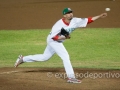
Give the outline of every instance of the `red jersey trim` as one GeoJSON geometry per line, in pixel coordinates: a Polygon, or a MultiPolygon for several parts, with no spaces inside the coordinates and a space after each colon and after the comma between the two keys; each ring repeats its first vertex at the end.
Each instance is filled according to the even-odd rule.
{"type": "Polygon", "coordinates": [[[89,17],[88,19],[88,23],[86,24],[89,24],[93,22],[92,17],[89,17]]]}
{"type": "Polygon", "coordinates": [[[69,26],[69,23],[65,22],[65,20],[66,19],[62,18],[63,23],[68,26],[69,26]]]}
{"type": "Polygon", "coordinates": [[[56,36],[52,38],[53,40],[57,41],[59,37],[57,34],[56,36]]]}

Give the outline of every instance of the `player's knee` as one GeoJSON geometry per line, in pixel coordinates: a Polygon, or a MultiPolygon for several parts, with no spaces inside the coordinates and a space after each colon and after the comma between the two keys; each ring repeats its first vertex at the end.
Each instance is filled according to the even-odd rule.
{"type": "Polygon", "coordinates": [[[51,56],[44,56],[43,59],[43,61],[45,61],[49,60],[51,56]]]}
{"type": "Polygon", "coordinates": [[[70,60],[69,56],[64,56],[66,57],[62,57],[60,58],[64,61],[65,59],[65,61],[69,61],[70,60]]]}

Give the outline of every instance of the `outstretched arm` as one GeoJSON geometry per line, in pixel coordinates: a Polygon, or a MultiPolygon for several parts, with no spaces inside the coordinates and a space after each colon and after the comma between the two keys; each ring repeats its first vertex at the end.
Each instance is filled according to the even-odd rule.
{"type": "MultiPolygon", "coordinates": [[[[103,18],[107,16],[107,13],[103,13],[97,16],[91,17],[88,18],[88,24],[91,23],[96,20],[100,18],[103,18]]],[[[70,39],[70,36],[66,37],[62,35],[57,35],[51,39],[54,39],[52,40],[58,41],[56,40],[61,40],[70,39]]]]}
{"type": "Polygon", "coordinates": [[[88,24],[91,23],[96,20],[100,18],[105,18],[107,15],[107,13],[103,13],[101,14],[93,17],[89,17],[88,20],[88,24]]]}
{"type": "Polygon", "coordinates": [[[103,18],[107,16],[107,13],[103,13],[97,16],[92,17],[93,22],[94,21],[100,18],[103,18]]]}

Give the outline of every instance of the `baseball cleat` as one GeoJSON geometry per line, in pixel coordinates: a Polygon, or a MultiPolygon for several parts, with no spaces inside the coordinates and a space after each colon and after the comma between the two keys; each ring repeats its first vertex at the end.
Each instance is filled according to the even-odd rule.
{"type": "Polygon", "coordinates": [[[75,78],[70,78],[66,81],[69,83],[82,83],[80,82],[82,81],[75,78]]]}
{"type": "Polygon", "coordinates": [[[19,55],[17,60],[16,61],[14,65],[14,67],[18,67],[19,65],[23,63],[23,56],[21,55],[19,55]]]}

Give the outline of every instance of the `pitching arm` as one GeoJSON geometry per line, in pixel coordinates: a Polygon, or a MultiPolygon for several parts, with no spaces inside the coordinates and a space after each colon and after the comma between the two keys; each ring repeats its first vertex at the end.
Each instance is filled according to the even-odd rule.
{"type": "Polygon", "coordinates": [[[107,13],[103,13],[97,16],[91,17],[88,18],[88,23],[86,24],[89,24],[96,20],[100,18],[103,18],[107,16],[107,13]]]}
{"type": "Polygon", "coordinates": [[[97,16],[92,17],[93,22],[94,21],[100,18],[103,18],[107,16],[107,13],[103,13],[97,16]]]}

